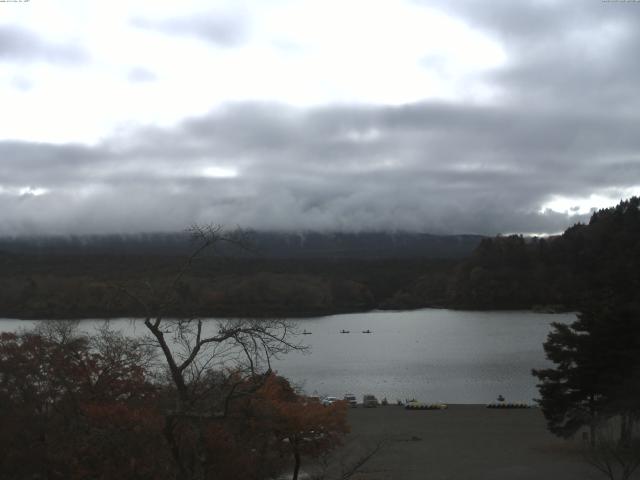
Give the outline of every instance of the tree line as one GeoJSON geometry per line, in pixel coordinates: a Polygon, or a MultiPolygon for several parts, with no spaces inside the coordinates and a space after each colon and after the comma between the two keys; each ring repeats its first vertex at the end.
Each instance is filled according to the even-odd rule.
{"type": "Polygon", "coordinates": [[[580,295],[576,297],[578,314],[578,319],[570,324],[554,323],[544,346],[547,357],[553,364],[551,368],[532,370],[539,381],[540,403],[550,432],[565,438],[572,437],[582,430],[588,441],[585,459],[609,479],[629,479],[640,465],[640,294],[640,199],[633,198],[612,208],[595,212],[588,226],[576,226],[566,231],[553,249],[565,252],[564,261],[576,275],[580,275],[580,295]]]}
{"type": "MultiPolygon", "coordinates": [[[[514,235],[480,239],[473,237],[478,246],[465,258],[360,258],[277,258],[266,256],[204,256],[181,280],[180,291],[193,312],[203,316],[271,316],[294,317],[389,308],[400,309],[439,307],[466,309],[507,309],[576,310],[593,295],[607,290],[630,295],[637,290],[639,281],[636,267],[639,263],[637,198],[631,198],[614,207],[595,212],[587,225],[577,224],[558,236],[533,238],[514,235]]],[[[142,280],[158,285],[168,282],[183,257],[160,255],[69,255],[0,253],[0,315],[15,318],[72,318],[129,316],[142,314],[136,303],[125,297],[114,294],[113,285],[119,283],[137,284],[142,280]]],[[[462,245],[468,249],[471,240],[467,239],[462,245]]]]}
{"type": "Polygon", "coordinates": [[[572,310],[578,309],[595,296],[612,295],[631,301],[636,297],[640,281],[640,216],[638,209],[640,198],[634,197],[620,203],[616,206],[594,212],[588,224],[576,224],[560,235],[546,238],[526,238],[520,235],[502,236],[483,239],[472,255],[457,266],[446,288],[443,301],[448,305],[472,309],[495,309],[542,308],[572,310]]]}
{"type": "MultiPolygon", "coordinates": [[[[204,257],[197,260],[178,285],[182,295],[182,304],[188,304],[191,311],[201,316],[212,317],[240,316],[245,317],[299,317],[369,310],[387,306],[387,302],[403,287],[416,281],[427,272],[449,272],[456,260],[409,259],[360,260],[338,259],[308,260],[212,257],[204,257]]],[[[115,285],[126,284],[134,288],[146,281],[158,288],[171,281],[173,272],[180,267],[184,257],[144,256],[62,256],[0,255],[0,316],[10,318],[114,318],[126,316],[139,316],[143,313],[137,304],[114,289],[115,285]]],[[[182,305],[176,303],[174,314],[179,314],[182,305]]]]}

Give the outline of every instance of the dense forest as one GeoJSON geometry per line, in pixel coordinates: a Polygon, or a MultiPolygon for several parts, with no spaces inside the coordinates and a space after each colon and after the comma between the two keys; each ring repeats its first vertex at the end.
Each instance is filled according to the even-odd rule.
{"type": "Polygon", "coordinates": [[[600,297],[615,295],[625,301],[635,301],[640,284],[640,198],[634,197],[615,206],[595,212],[587,225],[577,224],[567,229],[562,235],[556,237],[526,239],[521,236],[496,237],[484,239],[470,258],[461,263],[449,284],[446,299],[449,305],[466,308],[530,308],[575,309],[600,297]]]}
{"type": "MultiPolygon", "coordinates": [[[[447,277],[457,263],[456,259],[413,258],[409,259],[295,259],[252,257],[203,256],[191,264],[187,273],[176,286],[176,302],[169,312],[173,315],[228,316],[258,317],[275,316],[293,317],[366,310],[383,307],[401,288],[418,281],[427,271],[447,277]]],[[[66,255],[0,254],[0,316],[15,318],[57,318],[116,317],[142,314],[136,301],[120,293],[124,288],[134,291],[141,290],[143,295],[154,289],[159,290],[170,283],[186,261],[184,256],[141,255],[66,255]]]]}
{"type": "MultiPolygon", "coordinates": [[[[544,238],[529,238],[518,235],[496,237],[364,234],[320,235],[299,236],[249,233],[249,248],[234,250],[229,247],[212,251],[196,260],[176,286],[176,300],[171,314],[214,316],[302,316],[374,309],[401,309],[431,306],[470,309],[539,309],[552,311],[577,309],[587,300],[613,292],[633,299],[640,286],[640,199],[635,197],[594,213],[588,224],[573,225],[561,235],[544,238]]],[[[129,290],[159,290],[174,278],[176,272],[183,266],[190,245],[183,234],[156,236],[43,239],[5,239],[0,242],[0,316],[18,318],[65,318],[129,316],[142,313],[134,300],[120,293],[124,287],[129,290]]]]}

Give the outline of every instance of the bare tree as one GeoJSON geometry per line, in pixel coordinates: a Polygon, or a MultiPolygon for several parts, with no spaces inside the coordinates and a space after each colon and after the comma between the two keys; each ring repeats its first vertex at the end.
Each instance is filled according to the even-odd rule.
{"type": "Polygon", "coordinates": [[[62,345],[64,345],[78,337],[78,327],[79,321],[75,320],[64,320],[56,319],[38,323],[34,330],[35,333],[52,342],[62,345]]]}
{"type": "Polygon", "coordinates": [[[193,263],[204,252],[225,244],[244,246],[242,232],[228,232],[219,226],[197,226],[190,229],[197,246],[175,276],[162,288],[156,288],[149,282],[145,283],[144,295],[119,286],[120,291],[138,304],[144,312],[144,323],[154,344],[159,348],[171,382],[176,391],[174,407],[167,410],[164,432],[182,479],[199,480],[212,477],[212,472],[206,472],[209,452],[205,447],[204,430],[208,422],[225,419],[230,403],[236,398],[252,394],[271,371],[271,360],[292,350],[305,350],[302,345],[294,341],[297,332],[292,324],[283,320],[230,319],[218,322],[205,321],[188,313],[182,318],[166,318],[166,312],[171,310],[179,299],[178,286],[193,263]]]}

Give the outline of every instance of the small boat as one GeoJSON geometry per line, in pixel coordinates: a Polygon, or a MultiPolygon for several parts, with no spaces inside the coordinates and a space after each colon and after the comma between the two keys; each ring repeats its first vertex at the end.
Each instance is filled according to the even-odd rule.
{"type": "Polygon", "coordinates": [[[342,334],[347,334],[351,332],[349,330],[345,330],[344,329],[340,330],[341,335],[342,334]]]}
{"type": "Polygon", "coordinates": [[[362,333],[371,334],[372,332],[371,330],[367,329],[368,330],[363,330],[362,333]]]}
{"type": "Polygon", "coordinates": [[[301,333],[304,335],[308,335],[312,334],[312,332],[306,331],[306,329],[301,333]]]}

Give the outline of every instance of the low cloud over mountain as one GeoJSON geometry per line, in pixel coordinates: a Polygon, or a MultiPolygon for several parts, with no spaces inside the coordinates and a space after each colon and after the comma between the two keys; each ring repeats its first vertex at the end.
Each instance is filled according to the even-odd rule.
{"type": "MultiPolygon", "coordinates": [[[[33,233],[96,233],[180,230],[189,224],[210,222],[269,230],[373,231],[396,230],[442,233],[558,232],[575,222],[587,220],[591,209],[640,192],[640,101],[635,94],[640,68],[636,53],[640,42],[640,7],[627,3],[604,2],[502,1],[485,6],[477,2],[407,2],[387,10],[411,27],[411,16],[424,11],[443,32],[466,32],[471,39],[481,38],[503,55],[470,72],[454,70],[475,60],[454,49],[417,52],[399,30],[389,37],[390,52],[377,42],[381,70],[355,83],[370,92],[380,91],[379,101],[365,101],[354,93],[344,99],[352,78],[344,75],[371,67],[366,42],[360,47],[345,43],[350,58],[341,58],[342,19],[332,34],[304,29],[303,9],[292,9],[291,19],[278,9],[255,14],[253,7],[232,14],[207,14],[197,5],[178,16],[131,14],[120,27],[140,41],[132,50],[163,36],[172,41],[160,56],[141,57],[117,74],[126,82],[117,112],[141,107],[144,121],[133,115],[93,141],[62,139],[84,120],[72,114],[76,107],[71,90],[59,93],[69,97],[70,112],[60,110],[60,141],[42,140],[28,134],[0,139],[0,234],[33,233]],[[424,97],[388,102],[387,88],[402,60],[435,81],[424,85],[424,97]],[[301,88],[310,92],[338,92],[333,99],[302,104],[285,93],[301,88]],[[227,92],[223,100],[211,101],[199,78],[217,68],[209,89],[227,92]],[[190,58],[185,52],[197,53],[201,59],[189,82],[180,70],[190,58]],[[171,116],[168,109],[193,104],[199,94],[203,99],[198,112],[171,116]],[[227,61],[247,62],[244,76],[225,77],[238,66],[229,62],[229,71],[217,67],[227,61]],[[435,87],[449,78],[461,79],[453,93],[435,87]],[[300,76],[311,66],[303,58],[317,59],[315,79],[300,76]],[[155,97],[168,84],[174,96],[155,97]],[[162,58],[174,58],[175,69],[166,69],[162,58]],[[255,65],[262,65],[264,76],[252,74],[255,65]],[[272,89],[277,73],[281,90],[272,89]],[[146,119],[156,113],[160,122],[146,119]]],[[[11,64],[37,57],[64,63],[81,54],[70,47],[45,43],[28,32],[0,25],[0,59],[11,64]]],[[[349,23],[362,41],[386,18],[363,16],[360,23],[349,23]]],[[[95,92],[97,113],[85,107],[88,121],[115,107],[100,90],[95,92]]],[[[97,41],[88,44],[88,54],[98,62],[104,52],[97,41]]],[[[39,82],[19,95],[38,95],[39,82]]],[[[378,5],[370,13],[388,12],[378,5]]],[[[326,6],[328,16],[338,6],[326,6]]],[[[44,106],[41,115],[53,115],[44,106]]]]}

